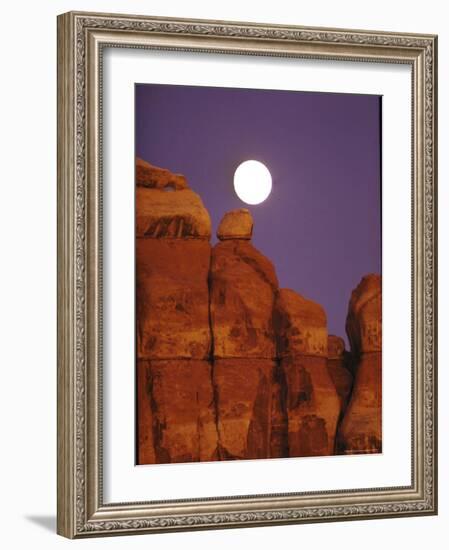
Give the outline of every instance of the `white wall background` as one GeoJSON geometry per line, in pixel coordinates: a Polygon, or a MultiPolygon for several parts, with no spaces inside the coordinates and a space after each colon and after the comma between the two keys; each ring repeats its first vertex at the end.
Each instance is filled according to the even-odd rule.
{"type": "Polygon", "coordinates": [[[78,547],[153,548],[160,550],[177,546],[188,549],[225,548],[322,547],[371,550],[395,545],[409,549],[446,547],[449,530],[449,447],[448,439],[449,399],[444,395],[448,388],[448,353],[445,336],[448,331],[449,263],[448,247],[449,216],[444,215],[449,205],[448,179],[449,173],[448,149],[449,35],[446,3],[438,0],[404,1],[378,0],[374,3],[346,0],[317,0],[313,2],[228,0],[220,3],[203,0],[153,0],[149,2],[134,0],[88,0],[27,2],[17,0],[2,5],[0,115],[1,176],[0,181],[0,233],[1,237],[0,298],[0,413],[1,423],[0,512],[2,520],[1,547],[6,548],[62,548],[72,544],[78,547]],[[440,362],[439,375],[440,399],[440,513],[437,517],[230,530],[101,539],[71,542],[55,535],[56,493],[56,111],[56,14],[71,10],[82,10],[324,26],[439,33],[440,207],[440,362]]]}

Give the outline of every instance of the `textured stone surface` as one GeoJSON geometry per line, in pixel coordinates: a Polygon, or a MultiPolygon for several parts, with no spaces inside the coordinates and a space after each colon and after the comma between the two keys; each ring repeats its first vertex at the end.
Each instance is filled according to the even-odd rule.
{"type": "Polygon", "coordinates": [[[339,429],[338,438],[338,451],[342,453],[382,452],[382,365],[381,354],[382,332],[382,307],[381,280],[379,276],[369,275],[363,278],[352,294],[349,306],[347,322],[347,331],[355,358],[355,378],[351,398],[339,429]]]}
{"type": "Polygon", "coordinates": [[[285,374],[279,361],[277,361],[273,372],[272,396],[271,407],[271,422],[270,445],[270,458],[289,457],[288,442],[288,420],[286,404],[287,392],[285,374]]]}
{"type": "Polygon", "coordinates": [[[176,239],[170,240],[148,239],[136,239],[136,274],[137,340],[138,354],[140,358],[157,358],[161,359],[174,358],[209,358],[211,339],[209,320],[209,300],[208,279],[210,260],[210,245],[207,241],[199,239],[176,239]]]}
{"type": "Polygon", "coordinates": [[[351,392],[353,383],[353,376],[350,369],[351,361],[351,356],[345,349],[345,344],[343,339],[333,335],[328,336],[328,352],[327,369],[336,389],[340,399],[341,409],[341,414],[343,414],[346,409],[351,392]]]}
{"type": "Polygon", "coordinates": [[[136,171],[137,179],[136,202],[136,287],[138,382],[138,406],[139,464],[217,460],[217,433],[210,361],[211,339],[209,316],[209,294],[208,283],[211,249],[209,242],[210,230],[210,218],[199,197],[189,189],[183,177],[138,161],[136,171]]]}
{"type": "Polygon", "coordinates": [[[352,293],[349,305],[346,323],[346,330],[351,346],[352,352],[356,355],[362,352],[379,352],[382,348],[382,335],[381,326],[382,314],[381,310],[382,306],[381,299],[382,295],[381,284],[381,276],[374,274],[369,274],[361,279],[360,283],[352,293]]]}
{"type": "Polygon", "coordinates": [[[226,213],[220,223],[217,232],[217,236],[219,240],[239,239],[250,240],[252,235],[253,227],[253,219],[251,214],[248,209],[238,209],[226,213]]]}
{"type": "Polygon", "coordinates": [[[136,185],[148,188],[159,189],[171,188],[179,190],[188,188],[187,182],[184,176],[179,174],[175,174],[166,169],[155,166],[137,157],[136,160],[136,185]]]}
{"type": "Polygon", "coordinates": [[[146,400],[151,402],[152,423],[151,428],[156,462],[161,463],[217,460],[217,436],[211,377],[211,367],[208,361],[188,360],[154,360],[146,362],[146,400]]]}
{"type": "Polygon", "coordinates": [[[274,323],[277,339],[278,356],[285,377],[286,399],[286,410],[288,421],[288,438],[289,456],[313,456],[333,454],[337,424],[340,413],[340,402],[334,385],[327,369],[327,339],[326,316],[320,305],[308,300],[288,289],[281,289],[277,298],[274,313],[274,323]]]}
{"type": "Polygon", "coordinates": [[[272,319],[273,305],[278,286],[277,278],[272,263],[247,241],[241,240],[229,240],[217,244],[213,249],[212,254],[210,281],[210,303],[212,328],[214,336],[214,356],[221,358],[244,357],[254,357],[274,359],[276,353],[272,319]]]}
{"type": "Polygon", "coordinates": [[[153,417],[152,410],[151,387],[150,361],[141,359],[137,361],[137,387],[138,391],[137,406],[138,445],[137,454],[137,464],[152,464],[156,462],[156,457],[153,438],[153,417]]]}
{"type": "Polygon", "coordinates": [[[136,170],[137,181],[158,182],[153,184],[137,184],[136,189],[136,237],[146,237],[163,239],[172,238],[200,238],[209,239],[211,235],[211,222],[209,214],[204,206],[200,197],[195,192],[188,188],[183,176],[174,175],[165,170],[147,164],[145,168],[146,180],[139,176],[139,163],[136,170]],[[179,184],[179,178],[182,178],[183,184],[179,184]]]}
{"type": "MultiPolygon", "coordinates": [[[[246,458],[266,458],[282,452],[283,436],[282,432],[283,412],[281,408],[281,393],[277,377],[278,369],[272,319],[273,306],[278,288],[278,282],[272,263],[246,240],[237,238],[225,240],[213,248],[210,277],[210,306],[214,348],[214,360],[213,377],[216,401],[221,459],[246,458]]],[[[234,227],[235,213],[224,217],[221,227],[234,227]]],[[[241,230],[233,233],[241,235],[241,230]]]]}
{"type": "Polygon", "coordinates": [[[327,323],[325,311],[320,305],[303,297],[291,289],[281,289],[277,298],[274,316],[276,325],[278,357],[288,357],[296,355],[307,355],[327,357],[327,323]]]}
{"type": "Polygon", "coordinates": [[[322,307],[291,290],[280,289],[272,262],[251,244],[252,218],[246,209],[226,213],[217,232],[220,241],[212,250],[210,244],[210,218],[199,197],[188,188],[185,178],[137,160],[136,230],[137,394],[138,464],[327,455],[334,454],[337,425],[347,407],[339,428],[338,453],[377,452],[381,444],[380,418],[381,378],[380,277],[366,276],[352,294],[346,326],[352,347],[352,354],[345,351],[342,339],[327,335],[326,316],[322,307]],[[356,377],[349,406],[348,402],[354,373],[356,377]]]}
{"type": "Polygon", "coordinates": [[[271,431],[271,411],[274,373],[276,365],[275,361],[267,359],[244,358],[234,358],[230,359],[216,359],[213,368],[213,378],[216,400],[220,454],[222,459],[265,458],[270,457],[271,431]]]}

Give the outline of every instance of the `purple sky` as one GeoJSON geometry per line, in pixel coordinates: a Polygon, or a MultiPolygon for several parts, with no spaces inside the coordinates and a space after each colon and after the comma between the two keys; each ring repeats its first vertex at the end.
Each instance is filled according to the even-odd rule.
{"type": "Polygon", "coordinates": [[[229,210],[246,206],[254,216],[253,244],[274,263],[281,287],[288,287],[321,304],[327,312],[329,333],[345,337],[345,321],[351,291],[365,274],[381,272],[380,139],[380,96],[368,95],[138,84],[136,88],[136,155],[152,163],[186,175],[191,188],[199,193],[211,216],[214,235],[222,215],[229,210]],[[260,205],[244,205],[236,195],[233,186],[233,174],[239,163],[249,159],[259,160],[267,166],[273,178],[273,189],[268,199],[260,205]]]}

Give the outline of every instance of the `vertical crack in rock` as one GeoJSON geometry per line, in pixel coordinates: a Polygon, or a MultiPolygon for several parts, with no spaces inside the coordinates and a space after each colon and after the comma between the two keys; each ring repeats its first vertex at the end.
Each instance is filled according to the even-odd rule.
{"type": "Polygon", "coordinates": [[[382,427],[381,423],[382,387],[382,362],[381,358],[382,342],[382,293],[380,276],[371,274],[364,277],[352,293],[349,305],[346,328],[355,360],[354,371],[354,384],[350,400],[339,428],[337,443],[337,452],[346,454],[363,453],[377,453],[382,451],[382,427]]]}
{"type": "Polygon", "coordinates": [[[271,425],[270,458],[280,458],[289,456],[288,435],[287,398],[287,388],[285,374],[282,368],[280,360],[276,358],[276,362],[273,375],[272,394],[271,425]]]}
{"type": "Polygon", "coordinates": [[[341,408],[341,416],[345,415],[344,414],[352,392],[353,382],[353,375],[351,371],[352,365],[351,366],[352,356],[345,349],[345,344],[343,339],[333,335],[329,335],[328,340],[328,352],[327,369],[336,389],[340,400],[341,408]]]}
{"type": "Polygon", "coordinates": [[[210,366],[210,381],[212,389],[212,396],[213,400],[211,404],[214,412],[214,419],[217,436],[217,443],[215,455],[217,460],[221,460],[224,459],[221,442],[221,437],[220,428],[218,420],[219,396],[218,390],[215,381],[215,370],[214,351],[215,347],[214,340],[214,334],[211,315],[211,266],[212,258],[210,255],[210,260],[208,274],[208,323],[211,337],[210,338],[209,360],[210,366]]]}
{"type": "Polygon", "coordinates": [[[313,456],[334,454],[336,429],[341,407],[337,392],[327,369],[327,324],[325,312],[318,304],[304,298],[290,289],[281,289],[278,294],[273,315],[277,345],[277,352],[286,382],[286,404],[288,427],[288,447],[290,456],[313,456]]]}

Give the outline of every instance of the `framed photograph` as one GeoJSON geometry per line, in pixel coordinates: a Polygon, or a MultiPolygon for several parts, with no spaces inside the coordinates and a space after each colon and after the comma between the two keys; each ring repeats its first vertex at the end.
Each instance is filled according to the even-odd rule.
{"type": "Polygon", "coordinates": [[[436,358],[436,145],[437,37],[428,35],[71,12],[58,17],[58,533],[69,538],[182,530],[427,515],[437,513],[436,358]]]}

